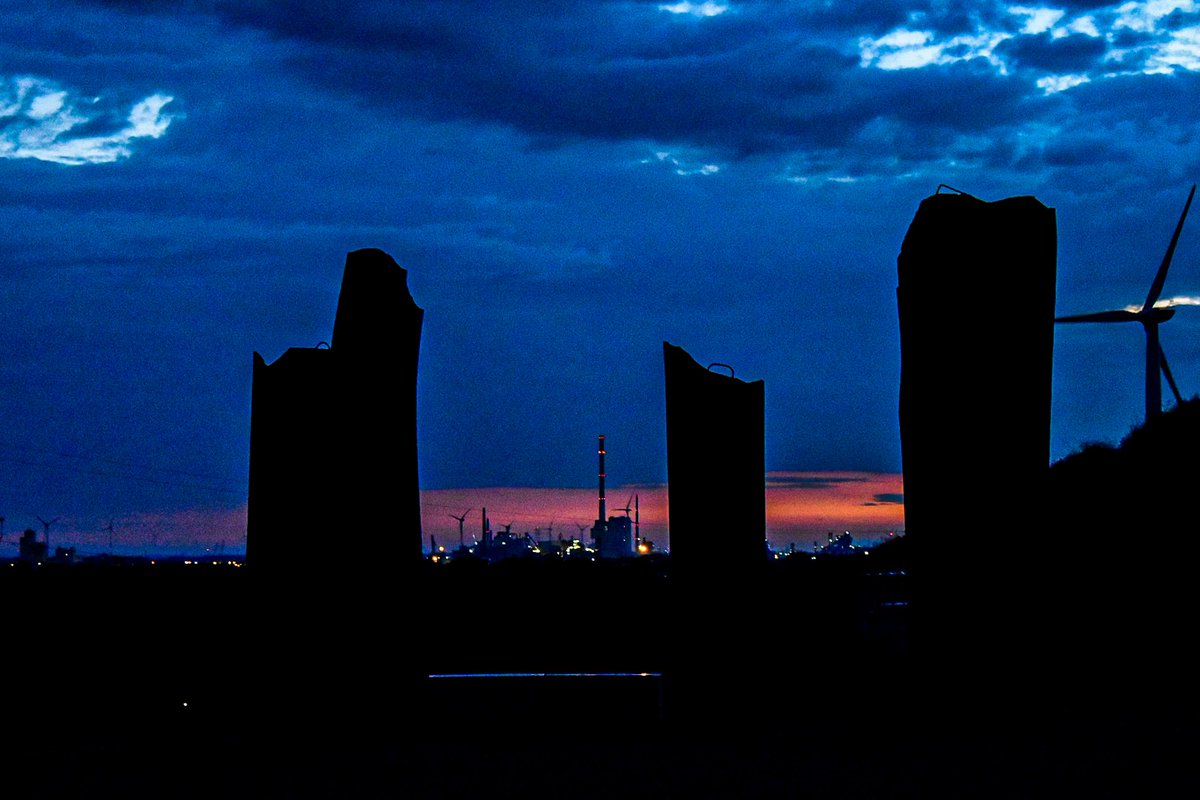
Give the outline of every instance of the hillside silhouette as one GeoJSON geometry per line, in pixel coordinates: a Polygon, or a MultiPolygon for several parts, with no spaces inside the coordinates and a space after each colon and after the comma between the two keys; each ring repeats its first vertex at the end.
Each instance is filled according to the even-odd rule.
{"type": "Polygon", "coordinates": [[[1153,662],[1156,670],[1168,669],[1185,644],[1184,632],[1191,626],[1197,549],[1195,507],[1190,501],[1200,484],[1200,399],[1193,398],[1133,429],[1118,446],[1091,443],[1051,466],[1046,531],[1021,545],[1039,556],[1044,612],[1054,614],[1063,629],[1076,631],[1075,647],[1094,656],[1120,642],[1125,651],[1103,654],[1125,669],[1140,671],[1153,662]]]}

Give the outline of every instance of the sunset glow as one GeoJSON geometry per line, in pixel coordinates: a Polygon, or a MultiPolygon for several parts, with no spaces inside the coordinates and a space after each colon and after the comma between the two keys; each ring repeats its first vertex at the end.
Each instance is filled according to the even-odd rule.
{"type": "MultiPolygon", "coordinates": [[[[886,537],[889,531],[903,532],[902,480],[900,474],[860,472],[771,472],[767,477],[767,537],[774,547],[811,547],[814,539],[849,530],[857,539],[876,541],[886,537]]],[[[539,488],[495,487],[491,488],[427,490],[421,493],[425,536],[434,535],[440,544],[457,545],[458,523],[450,517],[471,508],[464,529],[468,546],[481,531],[480,508],[485,506],[494,531],[511,523],[513,532],[546,535],[552,525],[554,538],[587,537],[598,512],[595,488],[539,488]]],[[[640,500],[641,532],[660,548],[669,546],[667,487],[661,484],[610,487],[606,490],[609,515],[619,515],[635,494],[640,500]]],[[[716,491],[713,502],[720,502],[720,491],[716,491]]]]}

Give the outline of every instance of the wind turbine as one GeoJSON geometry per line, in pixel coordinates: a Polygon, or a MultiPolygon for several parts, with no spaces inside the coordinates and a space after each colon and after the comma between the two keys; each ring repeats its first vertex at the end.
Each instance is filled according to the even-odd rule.
{"type": "Polygon", "coordinates": [[[1183,226],[1196,190],[1197,185],[1193,185],[1165,254],[1153,281],[1145,301],[1139,310],[1121,309],[1055,318],[1057,323],[1112,322],[1137,322],[1143,325],[1146,336],[1145,398],[1147,420],[1161,413],[1162,407],[1160,372],[1165,376],[1177,402],[1182,404],[1182,399],[1169,368],[1159,340],[1158,325],[1174,317],[1175,309],[1171,306],[1154,306],[1161,294],[1168,270],[1183,226]]]}
{"type": "Polygon", "coordinates": [[[111,556],[113,549],[114,520],[110,519],[109,523],[105,527],[101,528],[101,531],[107,531],[108,535],[108,551],[111,556]]]}
{"type": "Polygon", "coordinates": [[[460,550],[464,548],[465,544],[464,533],[464,522],[466,517],[472,509],[468,509],[463,515],[459,516],[451,514],[447,515],[459,522],[460,540],[460,550]]]}
{"type": "Polygon", "coordinates": [[[630,516],[632,509],[631,504],[635,496],[631,494],[627,500],[626,506],[622,507],[616,507],[615,511],[616,510],[625,512],[625,516],[628,517],[630,516]]]}
{"type": "Polygon", "coordinates": [[[50,555],[50,545],[49,530],[51,525],[59,521],[62,518],[58,517],[48,521],[38,515],[37,517],[44,527],[44,539],[47,549],[47,554],[50,555]]]}

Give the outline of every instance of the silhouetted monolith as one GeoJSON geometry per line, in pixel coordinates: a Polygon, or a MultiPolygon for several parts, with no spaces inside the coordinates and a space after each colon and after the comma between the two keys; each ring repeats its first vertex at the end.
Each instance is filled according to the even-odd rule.
{"type": "Polygon", "coordinates": [[[701,367],[684,349],[664,342],[670,541],[673,574],[705,580],[711,577],[745,573],[760,567],[765,559],[764,382],[748,382],[701,367]]]}
{"type": "Polygon", "coordinates": [[[414,302],[407,288],[407,273],[380,249],[365,249],[348,253],[330,349],[292,348],[271,365],[255,353],[252,409],[247,564],[258,573],[327,571],[340,561],[353,560],[355,570],[383,573],[420,560],[422,543],[417,466],[416,417],[416,378],[423,312],[414,302]],[[313,558],[319,551],[327,556],[319,562],[313,558]]]}
{"type": "Polygon", "coordinates": [[[738,723],[761,711],[758,698],[746,691],[745,676],[754,674],[761,655],[758,623],[763,614],[758,591],[766,559],[765,522],[764,382],[748,383],[700,366],[681,348],[664,342],[671,573],[673,585],[672,642],[667,679],[667,713],[680,723],[720,726],[738,723]]]}
{"type": "Polygon", "coordinates": [[[382,251],[369,249],[348,253],[330,348],[291,348],[272,364],[254,354],[247,545],[247,565],[255,581],[256,595],[247,611],[259,655],[247,668],[247,696],[276,716],[364,718],[392,713],[410,698],[412,682],[422,675],[424,654],[413,629],[404,624],[419,592],[422,544],[416,445],[416,381],[422,314],[407,289],[407,273],[382,251]]]}
{"type": "MultiPolygon", "coordinates": [[[[931,656],[991,657],[1025,621],[1017,611],[1026,566],[1009,555],[1023,551],[1022,539],[1041,530],[1041,500],[1048,469],[1056,265],[1056,212],[1028,195],[988,203],[966,194],[936,194],[923,200],[906,234],[898,260],[898,294],[902,364],[899,406],[903,461],[906,531],[913,544],[914,610],[918,650],[931,656]]],[[[942,662],[947,670],[956,669],[951,660],[942,662]]]]}

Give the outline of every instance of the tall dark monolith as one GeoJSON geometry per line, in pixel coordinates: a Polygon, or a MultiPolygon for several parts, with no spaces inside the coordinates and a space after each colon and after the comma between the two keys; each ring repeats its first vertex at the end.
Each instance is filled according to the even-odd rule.
{"type": "Polygon", "coordinates": [[[406,271],[380,249],[363,249],[347,256],[332,338],[329,348],[291,348],[272,364],[254,354],[247,544],[247,566],[259,589],[256,626],[261,632],[258,696],[275,698],[283,708],[292,708],[292,697],[303,696],[309,705],[296,707],[308,714],[314,702],[327,710],[381,708],[399,696],[393,691],[397,679],[419,673],[412,630],[406,627],[420,572],[422,539],[417,465],[416,380],[423,313],[408,292],[406,271]]]}
{"type": "Polygon", "coordinates": [[[670,548],[673,575],[702,582],[761,569],[765,556],[764,382],[748,382],[702,367],[684,349],[664,342],[667,450],[669,482],[670,548]]]}
{"type": "Polygon", "coordinates": [[[671,574],[673,584],[672,649],[668,681],[669,713],[680,722],[725,725],[758,713],[760,699],[746,691],[746,676],[754,673],[760,651],[757,624],[763,613],[758,592],[766,559],[765,524],[764,382],[745,382],[700,366],[681,348],[664,342],[671,574]]]}
{"type": "Polygon", "coordinates": [[[1056,212],[1029,195],[988,203],[966,194],[936,194],[923,200],[906,234],[898,260],[898,294],[902,364],[899,408],[903,459],[906,531],[912,545],[914,643],[918,654],[934,660],[940,669],[969,681],[976,675],[969,662],[1016,658],[1030,617],[1023,596],[1034,576],[1031,555],[1042,532],[1042,500],[1048,468],[1056,265],[1056,212]]]}
{"type": "Polygon", "coordinates": [[[382,577],[400,565],[420,560],[422,543],[416,442],[416,380],[423,313],[407,289],[407,272],[382,250],[366,249],[348,253],[330,348],[292,348],[271,365],[255,353],[252,406],[247,565],[257,572],[326,573],[331,567],[353,560],[357,572],[368,570],[382,577]]]}

